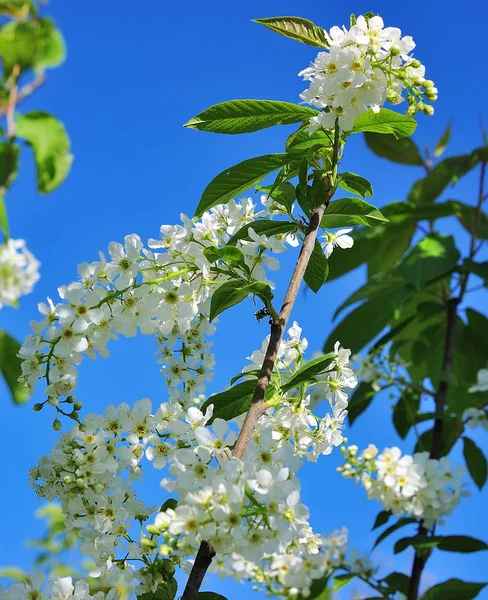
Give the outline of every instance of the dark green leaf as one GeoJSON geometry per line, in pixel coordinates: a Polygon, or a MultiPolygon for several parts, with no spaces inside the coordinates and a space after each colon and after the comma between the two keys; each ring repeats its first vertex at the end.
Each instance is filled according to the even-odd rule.
{"type": "Polygon", "coordinates": [[[362,381],[354,391],[349,399],[348,412],[348,418],[351,426],[357,418],[366,410],[372,401],[376,393],[372,388],[370,383],[362,381]]]}
{"type": "Polygon", "coordinates": [[[405,517],[399,519],[396,523],[384,530],[376,540],[373,547],[375,547],[382,541],[387,537],[399,529],[403,527],[412,523],[416,523],[416,519],[409,517],[405,517]]]}
{"type": "Polygon", "coordinates": [[[444,551],[464,553],[471,553],[481,551],[488,550],[488,544],[481,540],[467,536],[461,535],[450,535],[441,537],[438,546],[439,549],[444,551]]]}
{"type": "Polygon", "coordinates": [[[19,147],[10,142],[0,142],[0,192],[2,187],[4,191],[9,188],[15,179],[18,171],[18,167],[19,147]]]}
{"type": "Polygon", "coordinates": [[[475,237],[481,240],[488,240],[488,216],[483,212],[478,213],[477,207],[462,205],[462,209],[460,213],[456,215],[461,224],[470,234],[475,233],[475,237]]]}
{"type": "Polygon", "coordinates": [[[359,198],[350,197],[332,201],[325,212],[321,222],[321,227],[330,228],[359,225],[375,226],[389,221],[376,207],[359,198]]]}
{"type": "Polygon", "coordinates": [[[474,482],[475,482],[479,489],[482,489],[486,481],[488,471],[487,462],[484,454],[480,448],[470,439],[466,437],[463,437],[463,443],[464,445],[463,450],[464,456],[468,470],[474,482]]]}
{"type": "Polygon", "coordinates": [[[440,234],[431,234],[424,238],[411,250],[398,267],[398,273],[418,289],[422,289],[426,284],[444,274],[451,272],[455,267],[460,256],[452,236],[446,237],[440,234]]]}
{"type": "Polygon", "coordinates": [[[440,162],[430,171],[426,177],[417,181],[412,188],[408,196],[408,200],[415,202],[434,202],[437,197],[445,190],[448,185],[456,183],[460,178],[466,174],[478,164],[479,160],[479,154],[475,150],[474,153],[447,158],[440,162]]]}
{"type": "Polygon", "coordinates": [[[386,577],[382,580],[389,586],[390,590],[395,592],[399,592],[406,595],[408,591],[409,580],[408,576],[402,573],[398,572],[392,572],[386,577]]]}
{"type": "Polygon", "coordinates": [[[217,316],[229,308],[239,303],[245,299],[250,295],[257,295],[261,298],[270,300],[274,297],[268,284],[258,282],[246,284],[238,279],[233,281],[229,281],[221,285],[212,295],[210,310],[210,320],[212,321],[217,316]]]}
{"type": "Polygon", "coordinates": [[[214,592],[198,592],[196,596],[197,600],[228,600],[223,596],[214,592]]]}
{"type": "Polygon", "coordinates": [[[486,285],[488,281],[488,260],[482,263],[478,263],[469,259],[465,259],[463,265],[469,272],[474,274],[484,280],[486,285]]]}
{"type": "Polygon", "coordinates": [[[416,415],[419,409],[420,403],[420,397],[418,393],[410,389],[406,389],[394,407],[392,420],[395,428],[399,436],[403,439],[405,439],[411,427],[416,424],[416,415]]]}
{"type": "Polygon", "coordinates": [[[263,179],[269,174],[281,168],[290,160],[288,154],[270,154],[262,156],[251,158],[227,169],[215,177],[209,184],[204,191],[194,216],[199,217],[206,211],[219,204],[225,204],[236,196],[252,187],[263,179]]]}
{"type": "Polygon", "coordinates": [[[364,198],[369,195],[369,196],[373,196],[373,190],[372,186],[370,182],[364,178],[356,174],[348,172],[338,174],[338,185],[347,191],[351,192],[360,196],[364,198]]]}
{"type": "Polygon", "coordinates": [[[4,195],[0,193],[0,231],[3,232],[4,242],[8,240],[9,234],[8,216],[7,214],[6,205],[4,199],[4,195]]]}
{"type": "Polygon", "coordinates": [[[440,541],[439,537],[430,537],[423,535],[416,535],[418,536],[406,537],[401,539],[396,542],[394,546],[394,553],[396,554],[400,553],[405,550],[408,546],[412,546],[420,553],[427,551],[439,545],[440,541]]]}
{"type": "Polygon", "coordinates": [[[137,598],[139,600],[174,600],[177,590],[177,584],[176,580],[172,577],[169,581],[159,584],[155,592],[151,592],[139,595],[137,598]]]}
{"type": "Polygon", "coordinates": [[[330,353],[330,354],[319,357],[308,362],[295,372],[291,377],[281,388],[283,392],[285,392],[296,387],[306,381],[309,381],[317,375],[327,370],[328,368],[336,358],[335,353],[330,353]]]}
{"type": "Polygon", "coordinates": [[[325,48],[329,47],[323,29],[315,25],[313,22],[303,18],[291,16],[276,17],[255,19],[253,21],[262,25],[281,35],[311,46],[325,48]]]}
{"type": "Polygon", "coordinates": [[[69,172],[73,158],[70,153],[70,142],[62,123],[47,113],[39,111],[33,111],[17,118],[17,135],[27,141],[29,145],[33,148],[37,167],[37,177],[38,189],[40,193],[49,193],[61,184],[69,172]]]}
{"type": "Polygon", "coordinates": [[[227,245],[221,248],[217,247],[211,246],[204,249],[203,252],[206,257],[211,263],[216,262],[220,260],[227,262],[236,263],[243,265],[245,265],[244,255],[242,251],[234,246],[229,246],[227,245]]]}
{"type": "Polygon", "coordinates": [[[393,162],[408,165],[423,166],[424,162],[416,144],[411,140],[407,138],[397,139],[393,134],[365,133],[365,139],[368,146],[376,155],[387,159],[393,162]]]}
{"type": "MultiPolygon", "coordinates": [[[[207,424],[211,424],[215,418],[220,418],[226,420],[230,420],[246,412],[249,408],[257,384],[256,380],[246,380],[230,388],[223,392],[214,395],[207,399],[200,409],[204,412],[211,404],[215,405],[212,417],[207,424]]],[[[271,397],[275,392],[274,388],[268,387],[266,398],[271,397]]]]}
{"type": "Polygon", "coordinates": [[[310,594],[306,596],[300,594],[297,598],[297,600],[330,600],[330,596],[329,591],[327,587],[329,579],[329,575],[326,575],[318,579],[313,580],[310,589],[310,594]]]}
{"type": "Polygon", "coordinates": [[[372,529],[374,530],[375,529],[381,526],[387,522],[392,515],[393,514],[389,511],[383,510],[378,513],[378,514],[372,529]]]}
{"type": "Polygon", "coordinates": [[[486,583],[475,583],[467,582],[457,579],[450,579],[442,583],[436,585],[427,590],[422,596],[422,600],[471,600],[477,597],[479,593],[486,585],[486,583]]]}
{"type": "Polygon", "coordinates": [[[327,279],[329,271],[329,267],[327,259],[325,257],[320,244],[316,239],[315,244],[308,264],[304,276],[304,280],[307,285],[314,293],[318,292],[327,279]]]}
{"type": "Polygon", "coordinates": [[[173,498],[170,498],[165,501],[161,507],[160,512],[164,512],[169,509],[170,509],[174,510],[178,504],[177,500],[173,498]]]}
{"type": "Polygon", "coordinates": [[[21,366],[22,360],[16,356],[20,349],[20,345],[15,339],[5,332],[0,329],[0,371],[10,391],[14,403],[19,404],[23,404],[28,399],[29,395],[27,388],[20,385],[17,380],[22,375],[21,366]]]}
{"type": "Polygon", "coordinates": [[[384,134],[392,134],[397,138],[402,138],[410,136],[416,129],[417,124],[414,119],[382,107],[379,112],[375,113],[370,109],[365,112],[356,119],[353,127],[350,133],[369,132],[384,134]]]}
{"type": "Polygon", "coordinates": [[[300,128],[288,137],[286,144],[286,150],[291,153],[307,151],[311,148],[318,147],[332,147],[332,139],[324,131],[319,130],[311,134],[306,128],[300,128]]]}
{"type": "Polygon", "coordinates": [[[187,122],[184,126],[188,128],[224,134],[237,134],[248,133],[276,125],[291,124],[308,120],[319,112],[310,108],[286,102],[266,100],[233,100],[215,105],[205,110],[187,122]]]}

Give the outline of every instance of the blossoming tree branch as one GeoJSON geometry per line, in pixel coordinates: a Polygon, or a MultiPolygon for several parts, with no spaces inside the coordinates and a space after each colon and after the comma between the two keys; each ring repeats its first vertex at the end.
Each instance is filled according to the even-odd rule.
{"type": "MultiPolygon", "coordinates": [[[[471,361],[460,382],[470,378],[469,406],[451,399],[452,373],[459,377],[455,347],[456,334],[487,325],[485,316],[473,313],[476,325],[459,324],[456,312],[466,294],[471,273],[486,277],[486,265],[475,262],[482,226],[486,148],[476,150],[454,169],[425,161],[426,177],[415,186],[418,196],[380,211],[364,199],[374,194],[367,178],[340,168],[349,137],[363,132],[378,155],[422,158],[408,137],[416,130],[416,113],[432,114],[437,91],[420,61],[413,57],[414,41],[372,14],[350,19],[349,27],[323,29],[305,19],[295,17],[261,18],[257,22],[284,36],[320,49],[310,66],[300,73],[307,83],[299,104],[269,100],[232,100],[208,108],[185,124],[188,128],[223,134],[242,134],[282,124],[298,124],[281,153],[251,158],[218,174],[204,190],[193,220],[182,214],[181,224],[161,226],[160,235],[144,244],[136,234],[127,235],[123,243],[112,242],[97,261],[78,265],[78,280],[59,288],[60,300],[39,304],[42,316],[18,353],[23,360],[21,382],[30,392],[42,384],[46,397],[33,408],[53,411],[53,428],[60,431],[66,418],[74,424],[30,473],[31,484],[41,498],[60,501],[67,529],[77,533],[81,550],[95,565],[90,575],[114,584],[136,582],[135,594],[142,599],[222,600],[219,594],[201,591],[208,570],[249,582],[269,594],[290,600],[323,599],[357,577],[373,589],[378,598],[393,600],[400,593],[417,600],[422,571],[433,549],[468,552],[487,549],[485,542],[464,536],[442,536],[434,529],[459,503],[465,491],[461,470],[451,467],[445,456],[465,426],[487,421],[483,402],[486,355],[471,361]],[[402,437],[420,422],[433,420],[433,429],[420,435],[418,447],[411,457],[394,448],[344,448],[343,475],[362,481],[369,497],[382,502],[377,527],[396,515],[401,518],[379,537],[415,523],[417,534],[399,541],[395,549],[415,548],[415,558],[410,575],[394,573],[380,579],[368,562],[348,554],[346,529],[323,535],[313,531],[300,496],[299,470],[306,460],[317,464],[342,443],[349,402],[347,390],[354,390],[348,420],[354,420],[377,393],[389,386],[399,391],[393,420],[402,437]],[[169,400],[153,408],[149,399],[107,407],[103,414],[82,415],[82,403],[74,394],[83,358],[107,357],[113,339],[140,334],[153,335],[169,400]],[[307,357],[307,342],[297,321],[289,322],[301,284],[320,294],[325,281],[368,261],[373,276],[341,308],[365,299],[386,305],[366,321],[359,306],[328,338],[323,353],[307,357]],[[225,390],[206,398],[205,387],[216,368],[209,337],[215,333],[219,315],[241,302],[269,325],[269,334],[225,390]],[[447,207],[424,200],[447,170],[451,182],[481,163],[480,199],[475,209],[455,202],[447,207]],[[434,220],[448,214],[458,217],[471,234],[469,255],[461,264],[453,240],[434,232],[434,220]],[[134,489],[148,462],[163,472],[161,505],[146,506],[134,489]],[[286,251],[298,253],[284,299],[276,299],[270,273],[279,268],[278,255],[286,251]],[[355,375],[350,362],[351,349],[358,352],[390,325],[390,329],[372,348],[355,375]],[[427,374],[419,369],[430,353],[414,344],[440,344],[440,365],[427,374]],[[386,240],[396,239],[407,228],[411,235],[391,255],[374,248],[386,240]],[[402,258],[418,223],[424,219],[431,225],[424,238],[402,258]],[[261,206],[239,196],[254,186],[261,194],[261,206]],[[429,413],[418,416],[421,395],[434,403],[429,413]],[[174,572],[179,566],[188,576],[179,592],[174,572]],[[405,112],[384,108],[387,102],[405,112]],[[452,291],[445,277],[455,278],[452,291]]],[[[37,575],[0,593],[4,598],[94,598],[87,581],[60,578],[44,587],[37,575]]],[[[429,589],[423,597],[474,598],[485,584],[452,580],[429,589]]],[[[473,441],[464,436],[468,470],[481,488],[486,478],[486,460],[473,441]]]]}

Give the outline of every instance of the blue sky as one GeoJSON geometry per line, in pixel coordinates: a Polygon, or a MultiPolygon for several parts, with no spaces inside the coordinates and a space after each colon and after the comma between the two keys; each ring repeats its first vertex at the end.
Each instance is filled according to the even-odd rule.
{"type": "MultiPolygon", "coordinates": [[[[48,83],[20,109],[44,109],[63,120],[71,137],[75,160],[69,178],[53,195],[42,197],[36,193],[33,161],[24,153],[20,177],[7,198],[12,236],[25,238],[42,264],[42,278],[31,295],[23,299],[20,310],[5,309],[0,312],[0,326],[22,339],[28,331],[28,321],[37,317],[36,305],[48,295],[55,297],[57,286],[75,280],[78,262],[95,260],[108,243],[135,231],[145,240],[158,234],[160,224],[178,222],[180,211],[192,215],[204,187],[219,171],[246,158],[280,150],[290,128],[277,128],[245,136],[227,137],[185,130],[181,124],[213,103],[236,98],[262,98],[296,101],[305,84],[295,75],[315,57],[315,49],[286,40],[251,22],[251,18],[288,14],[304,15],[326,28],[348,22],[350,12],[373,11],[417,40],[416,53],[441,91],[434,118],[420,118],[415,138],[421,146],[435,143],[451,119],[454,127],[449,153],[463,153],[480,144],[479,117],[486,114],[487,79],[483,76],[488,8],[480,2],[464,3],[462,12],[454,1],[422,3],[421,8],[383,1],[375,2],[319,3],[306,9],[297,1],[197,2],[171,3],[149,0],[143,3],[85,0],[82,11],[72,3],[53,0],[49,8],[68,41],[68,59],[61,69],[48,73],[48,83]]],[[[15,564],[28,567],[34,553],[23,544],[41,531],[33,513],[40,503],[26,485],[27,471],[43,453],[48,453],[55,438],[50,426],[53,416],[48,410],[36,415],[29,407],[11,407],[4,387],[0,387],[0,451],[3,457],[3,492],[0,496],[0,565],[15,564]]],[[[112,344],[110,359],[83,363],[77,394],[89,411],[101,410],[104,405],[148,397],[159,404],[166,396],[154,357],[155,346],[151,339],[140,337],[112,344]]],[[[340,461],[340,451],[303,470],[303,497],[311,509],[313,528],[324,533],[347,524],[352,546],[366,552],[376,537],[369,531],[380,506],[365,500],[363,491],[334,472],[340,461]]],[[[210,391],[221,391],[267,334],[265,322],[257,324],[248,305],[223,315],[214,343],[218,367],[210,391]]],[[[412,182],[423,174],[419,168],[395,166],[373,156],[359,137],[348,144],[343,166],[372,180],[377,206],[404,198],[412,182]]],[[[364,280],[364,272],[360,270],[328,285],[321,295],[301,294],[293,316],[303,326],[311,351],[320,348],[331,327],[331,316],[344,298],[364,280]]],[[[389,398],[384,398],[365,414],[347,434],[359,447],[373,442],[380,447],[399,443],[406,452],[412,449],[412,439],[400,442],[389,423],[389,398]]],[[[437,553],[428,565],[426,584],[453,576],[480,582],[486,572],[486,556],[437,553]]],[[[488,493],[478,494],[471,484],[472,494],[456,512],[444,530],[488,539],[488,526],[482,517],[488,493]]],[[[408,551],[391,560],[391,546],[386,540],[376,554],[379,564],[406,571],[412,562],[408,551]]],[[[477,181],[474,173],[444,196],[474,203],[477,181]]],[[[228,581],[210,582],[204,588],[221,592],[232,600],[246,597],[250,590],[228,581]]],[[[282,293],[293,255],[284,260],[276,293],[282,293]]],[[[467,240],[457,226],[447,220],[444,228],[467,240]]],[[[479,308],[487,298],[473,293],[469,301],[479,308]]],[[[158,499],[159,488],[147,486],[148,499],[158,499]]],[[[351,588],[346,588],[340,598],[351,598],[351,588]]],[[[479,597],[488,599],[488,590],[479,597]]]]}

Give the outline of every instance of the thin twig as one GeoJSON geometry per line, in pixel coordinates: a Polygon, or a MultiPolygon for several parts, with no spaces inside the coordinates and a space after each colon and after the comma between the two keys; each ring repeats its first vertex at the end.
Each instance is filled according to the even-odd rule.
{"type": "MultiPolygon", "coordinates": [[[[17,94],[16,105],[17,105],[21,102],[27,98],[35,91],[44,84],[46,79],[43,73],[34,79],[31,83],[27,84],[20,89],[17,94]]],[[[0,118],[7,113],[8,105],[7,104],[0,108],[0,118]]]]}

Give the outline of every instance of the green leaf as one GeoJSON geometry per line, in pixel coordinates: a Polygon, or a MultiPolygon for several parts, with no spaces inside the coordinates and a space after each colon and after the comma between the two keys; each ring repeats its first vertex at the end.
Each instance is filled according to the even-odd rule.
{"type": "Polygon", "coordinates": [[[2,59],[5,78],[9,77],[17,64],[22,72],[30,68],[42,71],[45,67],[53,67],[59,65],[65,58],[64,42],[60,33],[49,19],[42,18],[18,22],[14,21],[9,22],[0,27],[0,55],[2,59]]]}
{"type": "Polygon", "coordinates": [[[463,452],[468,470],[474,482],[481,490],[486,482],[488,470],[487,463],[485,456],[481,449],[470,439],[466,437],[463,437],[463,452]]]}
{"type": "Polygon", "coordinates": [[[456,266],[460,256],[459,251],[456,249],[454,240],[452,236],[447,237],[437,233],[425,237],[411,250],[398,267],[398,273],[418,289],[422,289],[429,282],[443,275],[452,271],[456,266]]]}
{"type": "Polygon", "coordinates": [[[370,279],[343,302],[336,311],[333,316],[333,320],[346,308],[357,302],[368,299],[378,298],[395,294],[401,295],[401,301],[410,296],[413,290],[412,286],[406,282],[403,278],[390,271],[385,274],[376,275],[370,279]]]}
{"type": "Polygon", "coordinates": [[[477,207],[462,205],[462,209],[459,214],[456,215],[462,226],[471,234],[473,233],[475,224],[476,222],[475,238],[482,240],[488,240],[488,216],[482,211],[478,214],[477,207]]]}
{"type": "Polygon", "coordinates": [[[326,228],[332,228],[359,225],[376,226],[389,220],[374,206],[359,198],[350,197],[332,201],[325,212],[321,222],[321,227],[326,228]]]}
{"type": "Polygon", "coordinates": [[[21,569],[17,567],[4,567],[0,569],[0,577],[17,581],[22,582],[29,582],[29,576],[21,569]]]}
{"type": "Polygon", "coordinates": [[[173,498],[168,498],[163,504],[160,509],[160,512],[164,512],[169,509],[170,509],[174,510],[177,506],[178,505],[178,501],[177,500],[173,498]]]}
{"type": "Polygon", "coordinates": [[[48,113],[37,111],[33,111],[17,118],[17,133],[18,137],[24,138],[33,149],[37,167],[37,177],[38,189],[40,193],[49,193],[61,184],[69,172],[73,158],[70,153],[70,141],[62,123],[48,113]]]}
{"type": "Polygon", "coordinates": [[[420,397],[418,393],[410,389],[406,389],[394,407],[392,420],[395,428],[399,436],[403,439],[405,439],[411,427],[416,424],[416,415],[419,409],[420,403],[420,397]]]}
{"type": "Polygon", "coordinates": [[[159,584],[155,592],[151,592],[143,594],[136,596],[138,600],[172,600],[175,598],[177,590],[177,584],[176,580],[172,577],[169,581],[159,584]]]}
{"type": "Polygon", "coordinates": [[[481,540],[467,536],[461,535],[450,535],[441,537],[440,542],[438,545],[438,549],[451,552],[470,553],[481,551],[488,550],[488,544],[481,540]]]}
{"type": "Polygon", "coordinates": [[[279,169],[289,162],[290,158],[287,154],[270,154],[249,159],[227,169],[215,177],[209,184],[204,191],[194,216],[199,217],[206,211],[219,204],[225,204],[230,200],[258,183],[269,174],[279,169]]]}
{"type": "Polygon", "coordinates": [[[407,165],[424,166],[424,161],[416,144],[411,139],[407,138],[397,139],[393,134],[365,133],[365,140],[369,148],[378,156],[389,160],[396,163],[407,165]]]}
{"type": "Polygon", "coordinates": [[[445,190],[448,185],[456,183],[459,179],[475,167],[479,161],[479,151],[475,151],[469,154],[451,157],[447,158],[440,162],[429,172],[427,176],[417,181],[412,188],[407,199],[414,202],[434,202],[437,197],[445,190]]]}
{"type": "Polygon", "coordinates": [[[329,48],[325,35],[324,30],[305,18],[290,16],[277,17],[254,19],[253,22],[261,24],[275,32],[281,35],[311,46],[325,48],[329,48]]]}
{"type": "Polygon", "coordinates": [[[289,182],[284,182],[273,188],[273,186],[256,186],[256,190],[269,196],[277,203],[286,208],[289,213],[292,213],[293,204],[296,198],[295,187],[289,182]]]}
{"type": "Polygon", "coordinates": [[[382,134],[393,134],[397,139],[407,137],[415,131],[417,124],[414,119],[382,107],[379,112],[375,114],[370,108],[356,119],[353,128],[349,133],[370,132],[382,134]]]}
{"type": "Polygon", "coordinates": [[[457,579],[450,579],[442,583],[436,585],[427,590],[422,596],[421,600],[471,600],[477,597],[479,593],[486,585],[486,583],[475,583],[467,582],[457,579]]]}
{"type": "Polygon", "coordinates": [[[318,579],[313,580],[310,589],[310,594],[306,597],[300,594],[297,598],[297,600],[330,600],[330,595],[329,591],[327,587],[329,579],[329,575],[325,575],[318,579]]]}
{"type": "Polygon", "coordinates": [[[20,349],[20,345],[15,339],[5,332],[0,329],[0,371],[10,391],[14,403],[19,404],[23,404],[28,399],[29,394],[26,388],[19,385],[17,380],[22,375],[21,366],[22,360],[16,356],[20,349]]]}
{"type": "Polygon", "coordinates": [[[384,530],[376,540],[373,547],[374,548],[382,541],[387,537],[399,529],[403,527],[412,523],[416,523],[416,519],[411,517],[405,517],[399,519],[396,523],[384,530]]]}
{"type": "Polygon", "coordinates": [[[369,301],[362,304],[349,313],[335,328],[329,336],[324,346],[324,350],[331,348],[336,341],[340,340],[343,347],[350,348],[353,353],[358,352],[378,335],[388,324],[392,318],[397,306],[397,300],[398,292],[390,293],[373,298],[369,301]]]}
{"type": "Polygon", "coordinates": [[[375,529],[381,526],[387,522],[392,515],[393,514],[389,511],[383,510],[378,513],[378,514],[372,529],[374,530],[375,529]]]}
{"type": "Polygon", "coordinates": [[[449,123],[435,147],[434,152],[434,157],[439,157],[445,150],[449,141],[451,136],[451,130],[453,124],[449,123]]]}
{"type": "Polygon", "coordinates": [[[395,543],[394,548],[394,553],[396,554],[400,553],[406,549],[407,547],[412,546],[421,554],[439,545],[440,541],[439,537],[431,537],[423,535],[418,535],[416,536],[406,537],[399,540],[395,543]]]}
{"type": "Polygon", "coordinates": [[[4,200],[4,195],[0,192],[0,231],[2,231],[4,236],[4,241],[7,241],[9,237],[9,231],[8,218],[5,201],[4,200]]]}
{"type": "Polygon", "coordinates": [[[23,20],[30,14],[37,15],[37,10],[35,4],[30,0],[0,0],[0,14],[4,15],[8,15],[13,17],[19,20],[23,20]]]}
{"type": "Polygon", "coordinates": [[[17,176],[18,168],[19,147],[10,142],[0,142],[0,194],[3,187],[3,192],[9,188],[17,176]]]}
{"type": "Polygon", "coordinates": [[[404,594],[406,596],[408,592],[409,577],[403,573],[396,572],[392,572],[386,577],[382,580],[389,586],[390,590],[404,594]]]}
{"type": "Polygon", "coordinates": [[[257,235],[265,235],[268,237],[288,233],[297,227],[296,223],[289,221],[256,220],[258,221],[251,222],[245,225],[235,233],[231,239],[227,242],[227,246],[235,246],[239,240],[250,240],[249,231],[252,228],[257,235]]]}
{"type": "Polygon", "coordinates": [[[295,372],[285,384],[281,386],[281,390],[285,392],[298,386],[304,382],[312,380],[317,375],[326,371],[331,364],[332,364],[336,357],[335,353],[330,353],[330,354],[319,357],[308,362],[295,372]]]}
{"type": "Polygon", "coordinates": [[[354,390],[349,400],[348,409],[348,419],[351,426],[357,418],[366,410],[371,403],[376,393],[372,388],[370,383],[362,381],[354,390]]]}
{"type": "Polygon", "coordinates": [[[333,578],[333,591],[336,592],[343,588],[353,580],[356,578],[356,574],[348,573],[344,574],[342,574],[337,576],[333,578]]]}
{"type": "Polygon", "coordinates": [[[373,190],[372,186],[370,182],[364,178],[354,173],[349,172],[345,172],[338,175],[338,185],[345,190],[358,195],[364,198],[369,195],[369,196],[373,196],[373,190]]]}
{"type": "Polygon", "coordinates": [[[304,274],[304,280],[307,285],[314,293],[318,292],[327,279],[329,271],[329,267],[327,259],[325,257],[320,244],[316,239],[314,247],[304,274]]]}
{"type": "Polygon", "coordinates": [[[245,266],[245,260],[243,252],[238,248],[234,246],[229,246],[225,246],[220,248],[212,246],[208,247],[203,250],[203,253],[208,260],[212,263],[216,262],[220,260],[227,262],[236,263],[245,266]]]}
{"type": "Polygon", "coordinates": [[[305,121],[318,114],[317,110],[287,102],[267,100],[233,100],[215,105],[205,110],[187,122],[183,127],[223,134],[238,134],[247,133],[273,126],[291,124],[305,121]]]}
{"type": "Polygon", "coordinates": [[[196,596],[197,600],[226,600],[228,599],[221,595],[214,592],[198,592],[196,596]]]}
{"type": "Polygon", "coordinates": [[[246,284],[242,281],[238,280],[233,280],[222,284],[212,295],[210,310],[210,322],[217,316],[229,308],[239,303],[245,299],[250,295],[258,295],[261,299],[270,300],[274,298],[269,285],[259,282],[255,282],[250,284],[246,284]]]}
{"type": "Polygon", "coordinates": [[[287,152],[292,153],[298,153],[303,152],[315,147],[332,147],[332,138],[323,131],[319,130],[311,134],[306,128],[300,128],[288,137],[285,147],[287,152]]]}
{"type": "MultiPolygon", "coordinates": [[[[249,409],[257,384],[257,380],[253,379],[244,381],[220,393],[214,395],[207,399],[200,409],[204,412],[211,404],[215,405],[212,417],[207,424],[211,424],[215,418],[220,418],[226,420],[230,420],[244,413],[249,409]]],[[[268,399],[275,393],[275,389],[270,386],[267,390],[265,398],[268,399]]]]}

